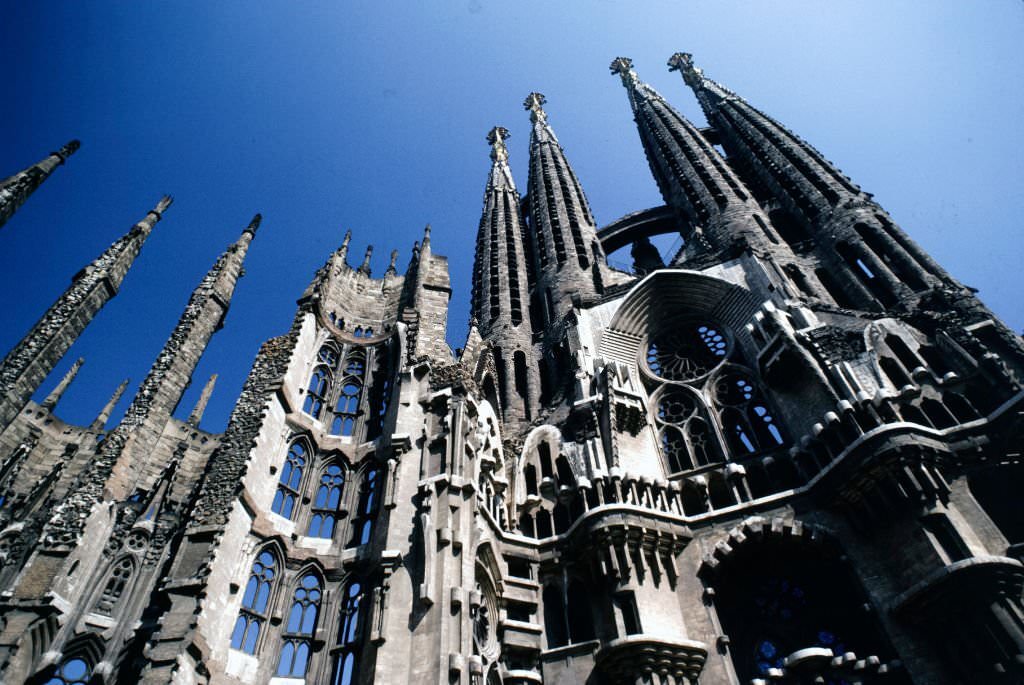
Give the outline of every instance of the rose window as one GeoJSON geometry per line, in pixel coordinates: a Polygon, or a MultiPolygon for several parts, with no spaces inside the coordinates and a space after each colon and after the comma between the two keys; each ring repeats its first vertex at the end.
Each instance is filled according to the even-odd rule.
{"type": "Polygon", "coordinates": [[[730,350],[730,344],[725,334],[717,328],[706,323],[690,322],[682,322],[665,328],[650,339],[646,353],[646,361],[648,369],[657,376],[663,379],[677,382],[694,380],[703,376],[718,366],[726,357],[730,350]]]}

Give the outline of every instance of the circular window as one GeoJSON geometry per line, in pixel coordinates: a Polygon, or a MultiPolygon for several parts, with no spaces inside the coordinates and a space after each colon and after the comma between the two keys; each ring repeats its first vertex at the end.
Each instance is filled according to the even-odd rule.
{"type": "Polygon", "coordinates": [[[663,422],[678,425],[682,424],[695,413],[697,406],[692,395],[678,386],[666,386],[657,401],[657,409],[658,419],[663,422]]]}
{"type": "Polygon", "coordinates": [[[683,321],[665,327],[649,339],[646,351],[646,364],[651,373],[662,379],[672,381],[692,381],[705,375],[726,359],[730,350],[730,342],[725,332],[713,324],[689,321],[683,321]]]}
{"type": "Polygon", "coordinates": [[[497,599],[493,586],[485,572],[478,568],[476,574],[476,589],[480,596],[481,601],[472,617],[473,621],[473,636],[476,647],[480,654],[487,659],[492,660],[497,658],[500,648],[497,637],[498,606],[497,599]]]}

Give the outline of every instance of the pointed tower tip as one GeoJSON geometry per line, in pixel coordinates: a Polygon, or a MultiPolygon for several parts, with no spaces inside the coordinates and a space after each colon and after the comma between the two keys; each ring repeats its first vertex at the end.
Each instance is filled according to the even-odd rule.
{"type": "Polygon", "coordinates": [[[669,71],[680,71],[686,84],[692,87],[699,86],[703,80],[703,73],[701,69],[695,66],[692,54],[685,52],[677,52],[669,58],[668,63],[669,71]]]}
{"type": "Polygon", "coordinates": [[[611,63],[609,67],[612,74],[622,75],[632,70],[633,64],[632,60],[627,57],[616,57],[611,63]]]}
{"type": "Polygon", "coordinates": [[[173,202],[173,197],[168,194],[162,197],[152,211],[152,213],[156,214],[158,218],[161,218],[163,213],[170,207],[173,202]]]}
{"type": "Polygon", "coordinates": [[[536,92],[531,92],[524,101],[524,108],[531,111],[531,120],[534,122],[542,122],[546,120],[546,114],[542,107],[546,102],[546,98],[542,93],[536,92]]]}
{"type": "Polygon", "coordinates": [[[372,257],[374,246],[371,244],[367,246],[363,262],[358,269],[358,271],[368,276],[371,275],[370,261],[372,257]]]}
{"type": "Polygon", "coordinates": [[[491,159],[497,162],[500,161],[505,163],[508,159],[508,152],[504,141],[510,137],[509,131],[505,128],[500,126],[496,126],[491,129],[487,135],[487,140],[491,147],[491,159]]]}
{"type": "Polygon", "coordinates": [[[62,162],[75,152],[82,146],[78,139],[73,139],[63,146],[58,152],[54,153],[61,157],[62,162]]]}
{"type": "Polygon", "coordinates": [[[244,232],[255,236],[256,232],[260,225],[262,220],[262,215],[258,213],[254,215],[254,216],[244,232]]]}
{"type": "Polygon", "coordinates": [[[684,70],[693,68],[693,57],[691,53],[685,52],[675,52],[669,59],[667,63],[670,71],[684,70]]]}
{"type": "Polygon", "coordinates": [[[432,228],[430,223],[427,223],[424,229],[424,234],[422,243],[425,246],[429,245],[430,241],[432,228]]]}

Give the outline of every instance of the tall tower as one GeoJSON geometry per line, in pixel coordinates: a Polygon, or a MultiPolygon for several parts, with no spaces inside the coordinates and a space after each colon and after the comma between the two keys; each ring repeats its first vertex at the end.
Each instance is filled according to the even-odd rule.
{"type": "Polygon", "coordinates": [[[34,652],[31,635],[25,635],[21,628],[42,620],[52,634],[51,653],[70,648],[81,641],[83,632],[96,638],[104,626],[103,620],[88,617],[96,613],[119,619],[121,628],[91,648],[112,663],[122,658],[123,643],[133,636],[128,627],[142,618],[147,599],[160,577],[155,572],[170,553],[183,506],[189,501],[210,450],[191,440],[168,435],[181,423],[171,418],[212,335],[221,327],[242,270],[243,261],[261,220],[258,214],[238,239],[222,254],[192,294],[181,317],[117,427],[106,436],[89,462],[51,483],[51,506],[26,513],[19,535],[25,557],[8,554],[7,566],[22,567],[11,595],[18,600],[5,613],[5,630],[0,631],[0,655],[8,680],[24,680],[47,661],[34,652]],[[64,623],[58,628],[53,611],[63,612],[64,623]],[[140,569],[139,554],[147,558],[148,572],[140,569]],[[53,601],[72,601],[74,605],[54,608],[53,601]]]}
{"type": "Polygon", "coordinates": [[[529,111],[532,124],[528,188],[531,229],[530,233],[539,298],[533,306],[541,308],[543,316],[538,318],[548,327],[555,326],[581,301],[591,302],[603,292],[605,278],[605,255],[596,235],[596,224],[581,185],[568,161],[543,109],[546,99],[544,95],[534,92],[527,96],[523,106],[529,111]]]}
{"type": "Polygon", "coordinates": [[[7,222],[32,193],[36,191],[58,166],[62,165],[71,155],[79,149],[80,145],[79,140],[72,140],[56,152],[52,153],[36,164],[1,181],[0,182],[0,229],[7,222]]]}
{"type": "Polygon", "coordinates": [[[814,275],[840,306],[877,310],[881,308],[911,309],[918,305],[920,294],[934,287],[957,285],[945,271],[896,225],[885,212],[865,193],[812,146],[726,88],[703,75],[688,53],[676,53],[669,61],[670,70],[678,70],[693,91],[726,152],[756,188],[766,197],[772,222],[779,234],[799,252],[813,251],[821,266],[814,275]]]}
{"type": "Polygon", "coordinates": [[[0,431],[8,426],[99,310],[117,293],[124,278],[154,227],[171,203],[171,198],[167,195],[127,233],[116,241],[95,260],[73,277],[72,283],[22,339],[0,362],[0,431]]]}
{"type": "Polygon", "coordinates": [[[473,276],[472,315],[483,339],[491,345],[498,377],[502,415],[507,425],[521,427],[532,419],[539,396],[539,380],[535,365],[528,362],[533,355],[533,336],[529,308],[528,256],[524,246],[525,223],[520,212],[520,197],[509,169],[506,142],[508,130],[496,126],[488,134],[492,163],[484,194],[484,205],[478,231],[473,276]]]}
{"type": "Polygon", "coordinates": [[[684,254],[691,262],[697,257],[718,258],[735,256],[747,248],[768,249],[777,241],[750,192],[696,127],[669,104],[649,85],[640,81],[629,58],[618,57],[610,65],[611,73],[619,75],[626,90],[646,155],[655,179],[667,204],[677,212],[684,224],[683,237],[686,241],[684,254]]]}

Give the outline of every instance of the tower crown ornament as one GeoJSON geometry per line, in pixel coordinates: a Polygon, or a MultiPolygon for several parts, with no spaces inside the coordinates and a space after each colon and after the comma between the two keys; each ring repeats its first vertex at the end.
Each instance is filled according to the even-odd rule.
{"type": "Polygon", "coordinates": [[[543,106],[546,102],[546,98],[542,93],[536,92],[531,92],[524,101],[524,108],[531,111],[531,121],[536,122],[545,123],[547,118],[543,106]]]}
{"type": "Polygon", "coordinates": [[[508,152],[504,141],[511,136],[506,128],[500,126],[496,126],[487,134],[487,142],[492,146],[491,159],[497,162],[508,162],[508,152]]]}
{"type": "Polygon", "coordinates": [[[616,57],[611,63],[609,67],[612,74],[615,74],[620,76],[624,85],[628,88],[632,88],[638,84],[639,80],[637,75],[633,67],[633,61],[627,57],[616,57]]]}

